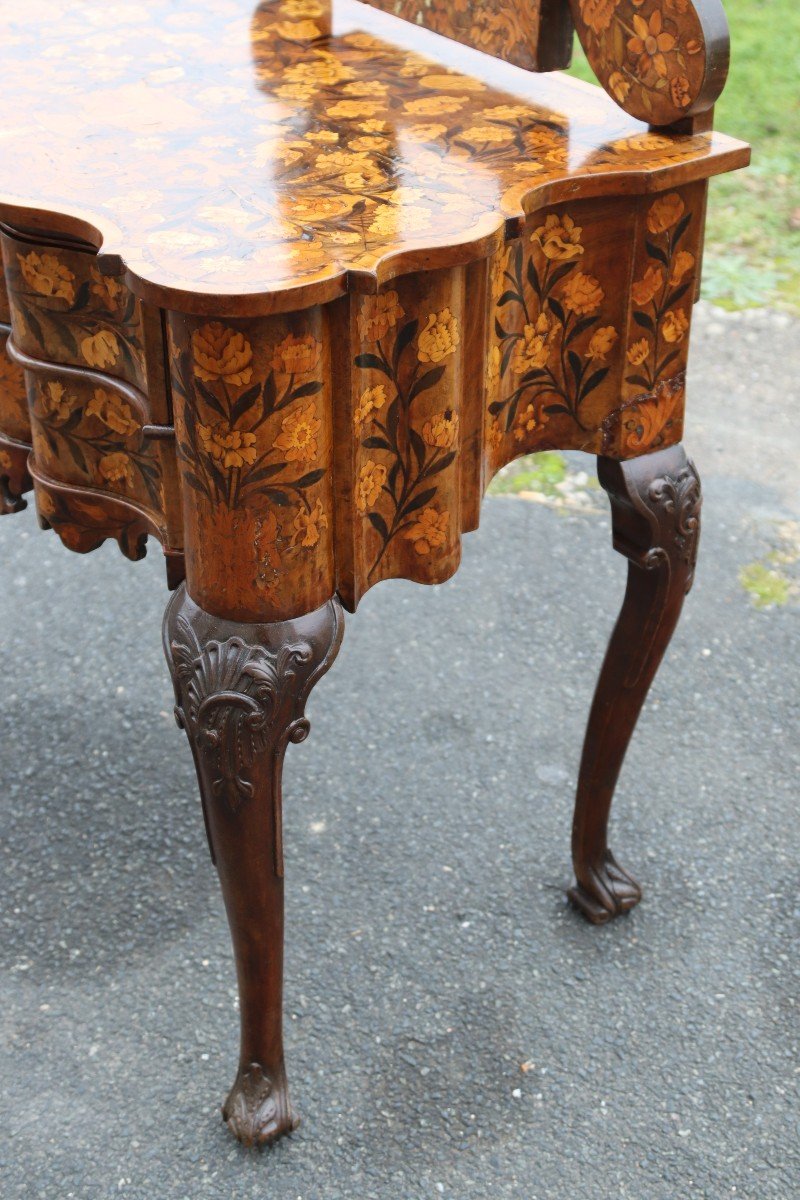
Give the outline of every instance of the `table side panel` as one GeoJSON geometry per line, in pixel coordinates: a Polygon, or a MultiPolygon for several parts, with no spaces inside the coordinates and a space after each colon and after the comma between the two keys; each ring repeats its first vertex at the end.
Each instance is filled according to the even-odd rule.
{"type": "Polygon", "coordinates": [[[58,236],[41,235],[41,241],[6,230],[1,237],[10,326],[11,381],[25,379],[22,393],[5,388],[0,431],[26,437],[33,448],[31,466],[40,517],[56,528],[66,543],[77,550],[92,549],[108,536],[117,537],[126,555],[141,557],[145,532],[157,536],[167,548],[180,549],[180,516],[177,502],[174,442],[169,435],[170,414],[165,377],[161,313],[134,296],[119,280],[100,273],[94,251],[59,242],[58,236]],[[167,436],[151,437],[155,425],[167,436]]]}
{"type": "Polygon", "coordinates": [[[374,295],[352,295],[290,314],[226,320],[171,311],[164,317],[98,271],[92,252],[3,235],[15,355],[26,366],[27,402],[4,400],[5,428],[33,438],[33,467],[40,513],[74,549],[91,548],[110,535],[137,558],[145,531],[173,550],[186,549],[189,591],[204,608],[240,620],[279,620],[318,608],[336,589],[349,608],[379,579],[402,577],[433,584],[452,576],[460,560],[461,534],[478,524],[480,494],[497,470],[520,455],[545,449],[577,449],[622,459],[674,445],[681,438],[691,304],[696,288],[706,184],[698,181],[651,197],[592,198],[545,207],[528,218],[520,235],[484,262],[411,272],[374,295]],[[177,440],[150,438],[149,378],[162,422],[175,421],[177,440]]]}
{"type": "Polygon", "coordinates": [[[493,258],[488,306],[494,310],[486,370],[486,480],[517,455],[535,450],[574,448],[621,459],[660,449],[680,440],[685,398],[685,373],[692,306],[697,283],[704,212],[705,183],[695,183],[654,197],[585,201],[555,206],[530,220],[520,240],[493,258]]]}
{"type": "Polygon", "coordinates": [[[205,609],[243,622],[255,616],[269,621],[312,611],[329,599],[335,590],[333,509],[331,355],[328,309],[316,306],[294,314],[223,322],[174,312],[167,315],[168,345],[183,510],[187,579],[191,596],[205,609]]]}
{"type": "Polygon", "coordinates": [[[379,579],[401,577],[432,584],[452,576],[459,563],[461,534],[477,525],[479,495],[495,472],[517,456],[542,449],[578,449],[615,458],[635,457],[677,443],[682,433],[686,355],[702,228],[704,187],[701,182],[651,197],[580,200],[543,209],[528,220],[521,236],[485,263],[416,272],[399,278],[376,295],[353,295],[290,315],[226,320],[169,312],[169,356],[179,455],[189,591],[206,610],[244,621],[285,619],[316,608],[336,589],[349,608],[379,579]]]}
{"type": "Polygon", "coordinates": [[[135,386],[147,395],[142,302],[117,279],[101,274],[94,253],[45,242],[18,239],[4,232],[0,238],[10,305],[14,343],[19,350],[33,358],[106,372],[135,386]]]}

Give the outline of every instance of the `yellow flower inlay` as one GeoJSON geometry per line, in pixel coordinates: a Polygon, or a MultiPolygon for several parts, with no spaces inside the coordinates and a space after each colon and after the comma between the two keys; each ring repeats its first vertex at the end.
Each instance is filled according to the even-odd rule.
{"type": "Polygon", "coordinates": [[[356,406],[354,413],[354,424],[358,430],[373,413],[384,406],[387,398],[384,384],[379,384],[363,391],[356,406]]]}
{"type": "Polygon", "coordinates": [[[195,372],[198,378],[205,382],[222,381],[232,386],[242,386],[248,384],[252,377],[252,347],[242,333],[214,320],[195,330],[192,335],[192,348],[195,372]]]}
{"type": "Polygon", "coordinates": [[[580,10],[582,19],[595,34],[601,34],[609,28],[620,0],[580,0],[580,10]]]}
{"type": "Polygon", "coordinates": [[[595,312],[601,305],[605,295],[597,279],[585,273],[579,272],[569,278],[563,288],[563,298],[566,308],[579,315],[587,315],[595,312]]]}
{"type": "Polygon", "coordinates": [[[120,351],[119,344],[116,336],[111,330],[100,330],[97,334],[86,337],[80,343],[80,350],[86,362],[91,366],[100,369],[104,369],[112,365],[117,361],[120,351]]]}
{"type": "Polygon", "coordinates": [[[597,329],[591,337],[586,357],[593,360],[604,361],[618,339],[618,334],[613,325],[597,329]]]}
{"type": "Polygon", "coordinates": [[[405,106],[405,112],[415,116],[431,116],[454,113],[463,107],[466,102],[466,97],[444,96],[431,95],[407,102],[405,106]]]}
{"type": "Polygon", "coordinates": [[[663,336],[668,343],[678,343],[682,341],[689,328],[689,320],[683,308],[678,308],[669,311],[665,314],[662,327],[663,336]]]}
{"type": "Polygon", "coordinates": [[[361,469],[355,491],[355,500],[358,511],[364,513],[375,504],[386,481],[387,475],[386,467],[368,459],[361,469]]]}
{"type": "Polygon", "coordinates": [[[323,422],[316,416],[316,408],[313,402],[284,417],[282,424],[282,432],[275,440],[275,446],[284,453],[287,462],[310,462],[317,456],[317,438],[323,422]]]}
{"type": "Polygon", "coordinates": [[[636,367],[642,365],[648,358],[651,352],[651,345],[648,338],[644,337],[632,344],[628,349],[627,356],[629,363],[636,367]]]}
{"type": "Polygon", "coordinates": [[[487,357],[486,370],[486,385],[490,395],[495,392],[500,382],[502,357],[499,345],[493,345],[490,349],[487,357]]]}
{"type": "Polygon", "coordinates": [[[432,506],[423,509],[418,519],[405,533],[405,537],[412,542],[415,552],[422,557],[430,554],[431,550],[443,546],[447,539],[449,523],[449,512],[440,513],[432,506]]]}
{"type": "Polygon", "coordinates": [[[122,401],[117,395],[99,388],[94,390],[93,396],[86,408],[85,413],[87,417],[95,416],[111,430],[124,437],[130,436],[138,431],[141,427],[139,422],[133,417],[130,406],[122,401]]]}
{"type": "Polygon", "coordinates": [[[532,403],[528,403],[525,408],[518,413],[515,424],[514,432],[514,436],[517,441],[522,441],[529,435],[535,432],[546,424],[547,417],[543,415],[541,417],[537,415],[535,407],[532,403]]]}
{"type": "Polygon", "coordinates": [[[290,333],[273,349],[271,363],[272,367],[277,373],[290,375],[295,374],[307,374],[315,370],[320,360],[322,347],[319,341],[311,334],[305,334],[299,337],[290,333]]]}
{"type": "Polygon", "coordinates": [[[102,303],[106,308],[111,309],[115,308],[120,297],[126,294],[125,289],[115,277],[103,275],[96,267],[92,266],[90,270],[91,279],[90,290],[102,303]]]}
{"type": "Polygon", "coordinates": [[[442,449],[450,448],[457,439],[459,427],[459,416],[453,410],[448,409],[434,415],[424,424],[422,433],[423,439],[427,445],[442,449]]]}
{"type": "Polygon", "coordinates": [[[405,313],[396,291],[391,290],[374,296],[367,296],[362,303],[357,319],[359,336],[362,341],[380,341],[405,313]]]}
{"type": "Polygon", "coordinates": [[[210,426],[202,424],[198,425],[198,430],[204,450],[221,466],[227,470],[253,464],[256,458],[256,439],[254,434],[230,427],[224,420],[210,426]]]}
{"type": "Polygon", "coordinates": [[[685,251],[681,251],[675,256],[670,277],[670,285],[675,286],[681,283],[685,275],[692,270],[695,264],[695,257],[691,252],[685,251]]]}
{"type": "Polygon", "coordinates": [[[636,13],[632,18],[634,34],[627,42],[627,48],[631,54],[637,56],[637,75],[644,76],[652,69],[664,79],[669,72],[664,54],[676,48],[676,38],[663,28],[663,16],[660,9],[656,9],[647,20],[636,13]]]}
{"type": "Polygon", "coordinates": [[[676,224],[684,214],[685,208],[684,201],[678,193],[670,193],[662,197],[659,197],[650,208],[647,218],[647,225],[650,232],[655,235],[665,232],[676,224]]]}
{"type": "Polygon", "coordinates": [[[352,119],[364,117],[373,117],[383,110],[384,105],[369,100],[340,100],[327,109],[327,113],[330,117],[337,118],[352,119]]]}
{"type": "Polygon", "coordinates": [[[131,461],[128,455],[122,452],[114,452],[101,458],[98,463],[101,476],[110,484],[119,484],[133,486],[133,470],[131,461]]]}
{"type": "Polygon", "coordinates": [[[664,279],[664,273],[660,267],[648,266],[642,279],[634,282],[631,288],[631,294],[635,304],[641,308],[650,303],[663,285],[664,279]]]}
{"type": "Polygon", "coordinates": [[[425,325],[418,338],[418,358],[421,363],[432,362],[437,363],[454,353],[460,342],[460,334],[457,320],[452,314],[449,308],[445,308],[438,314],[430,314],[425,325]]]}
{"type": "Polygon", "coordinates": [[[310,548],[318,544],[320,537],[320,530],[327,529],[328,525],[328,518],[324,512],[321,500],[317,499],[311,512],[301,508],[294,519],[293,524],[292,544],[310,548]]]}
{"type": "Polygon", "coordinates": [[[631,84],[621,72],[615,71],[610,76],[608,80],[608,87],[617,101],[622,105],[625,101],[631,89],[631,84]]]}
{"type": "Polygon", "coordinates": [[[322,29],[311,20],[293,21],[280,22],[274,27],[277,34],[286,40],[299,42],[306,41],[313,41],[322,36],[322,29]]]}
{"type": "Polygon", "coordinates": [[[49,381],[43,389],[41,395],[42,408],[45,414],[55,420],[64,421],[68,419],[72,411],[72,399],[66,391],[65,385],[56,381],[49,381]]]}
{"type": "Polygon", "coordinates": [[[40,255],[32,250],[27,256],[17,255],[21,272],[26,282],[34,291],[43,296],[63,299],[70,303],[75,300],[74,273],[54,255],[46,253],[40,255]]]}
{"type": "Polygon", "coordinates": [[[475,145],[493,143],[500,143],[510,141],[514,136],[515,131],[508,126],[486,123],[473,125],[464,130],[459,136],[468,143],[475,145]]]}
{"type": "Polygon", "coordinates": [[[543,368],[548,360],[553,332],[549,319],[545,313],[541,313],[535,323],[529,323],[524,326],[523,335],[516,343],[512,360],[512,370],[515,375],[523,375],[529,371],[543,368]]]}
{"type": "Polygon", "coordinates": [[[571,261],[584,254],[584,249],[580,243],[582,228],[577,226],[571,217],[567,215],[560,217],[556,214],[548,214],[543,225],[536,229],[531,237],[531,241],[538,242],[545,256],[552,261],[571,261]]]}

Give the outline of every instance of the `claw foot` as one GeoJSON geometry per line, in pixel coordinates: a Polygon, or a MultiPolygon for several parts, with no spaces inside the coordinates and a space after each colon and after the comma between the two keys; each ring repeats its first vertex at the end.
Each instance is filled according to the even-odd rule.
{"type": "Polygon", "coordinates": [[[575,885],[567,891],[569,899],[592,924],[604,924],[621,914],[629,911],[640,901],[642,894],[640,884],[618,864],[610,851],[606,851],[604,858],[599,865],[586,867],[575,885]]]}
{"type": "Polygon", "coordinates": [[[245,1067],[240,1067],[236,1080],[222,1109],[222,1115],[232,1133],[246,1147],[271,1144],[296,1128],[299,1123],[292,1114],[285,1077],[278,1080],[271,1078],[258,1063],[251,1063],[245,1067]]]}

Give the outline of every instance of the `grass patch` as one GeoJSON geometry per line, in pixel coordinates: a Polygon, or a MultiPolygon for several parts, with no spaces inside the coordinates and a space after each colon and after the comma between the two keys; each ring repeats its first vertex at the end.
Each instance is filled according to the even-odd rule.
{"type": "Polygon", "coordinates": [[[562,455],[553,451],[545,451],[522,457],[499,472],[489,487],[489,494],[517,494],[521,492],[539,492],[550,497],[558,495],[557,485],[564,481],[567,475],[567,463],[562,455]]]}
{"type": "Polygon", "coordinates": [[[742,586],[749,594],[755,607],[761,609],[784,606],[789,602],[791,587],[789,580],[778,571],[768,568],[764,563],[756,562],[742,568],[739,575],[739,580],[742,586]]]}
{"type": "MultiPolygon", "coordinates": [[[[728,309],[769,304],[800,314],[800,171],[798,167],[800,136],[800,5],[796,0],[723,0],[731,29],[732,51],[731,73],[715,113],[715,127],[753,144],[753,165],[749,168],[711,181],[702,294],[728,309]]],[[[572,73],[591,81],[595,80],[577,43],[572,73]]]]}

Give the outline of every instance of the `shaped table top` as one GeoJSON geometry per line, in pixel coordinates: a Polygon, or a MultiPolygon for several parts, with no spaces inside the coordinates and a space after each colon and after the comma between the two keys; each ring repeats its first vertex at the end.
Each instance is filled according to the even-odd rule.
{"type": "Polygon", "coordinates": [[[14,225],[70,234],[102,247],[102,261],[109,272],[127,270],[132,287],[159,302],[198,306],[203,296],[226,297],[218,311],[266,311],[326,301],[347,290],[373,291],[381,282],[418,265],[445,265],[484,256],[516,231],[526,212],[568,197],[653,191],[742,165],[748,153],[742,144],[719,134],[679,137],[650,133],[599,91],[562,75],[533,75],[348,0],[336,0],[334,10],[320,0],[268,0],[253,11],[241,0],[110,2],[106,0],[63,0],[55,14],[50,0],[29,0],[23,5],[4,5],[0,17],[4,121],[0,137],[0,218],[14,225]]]}

